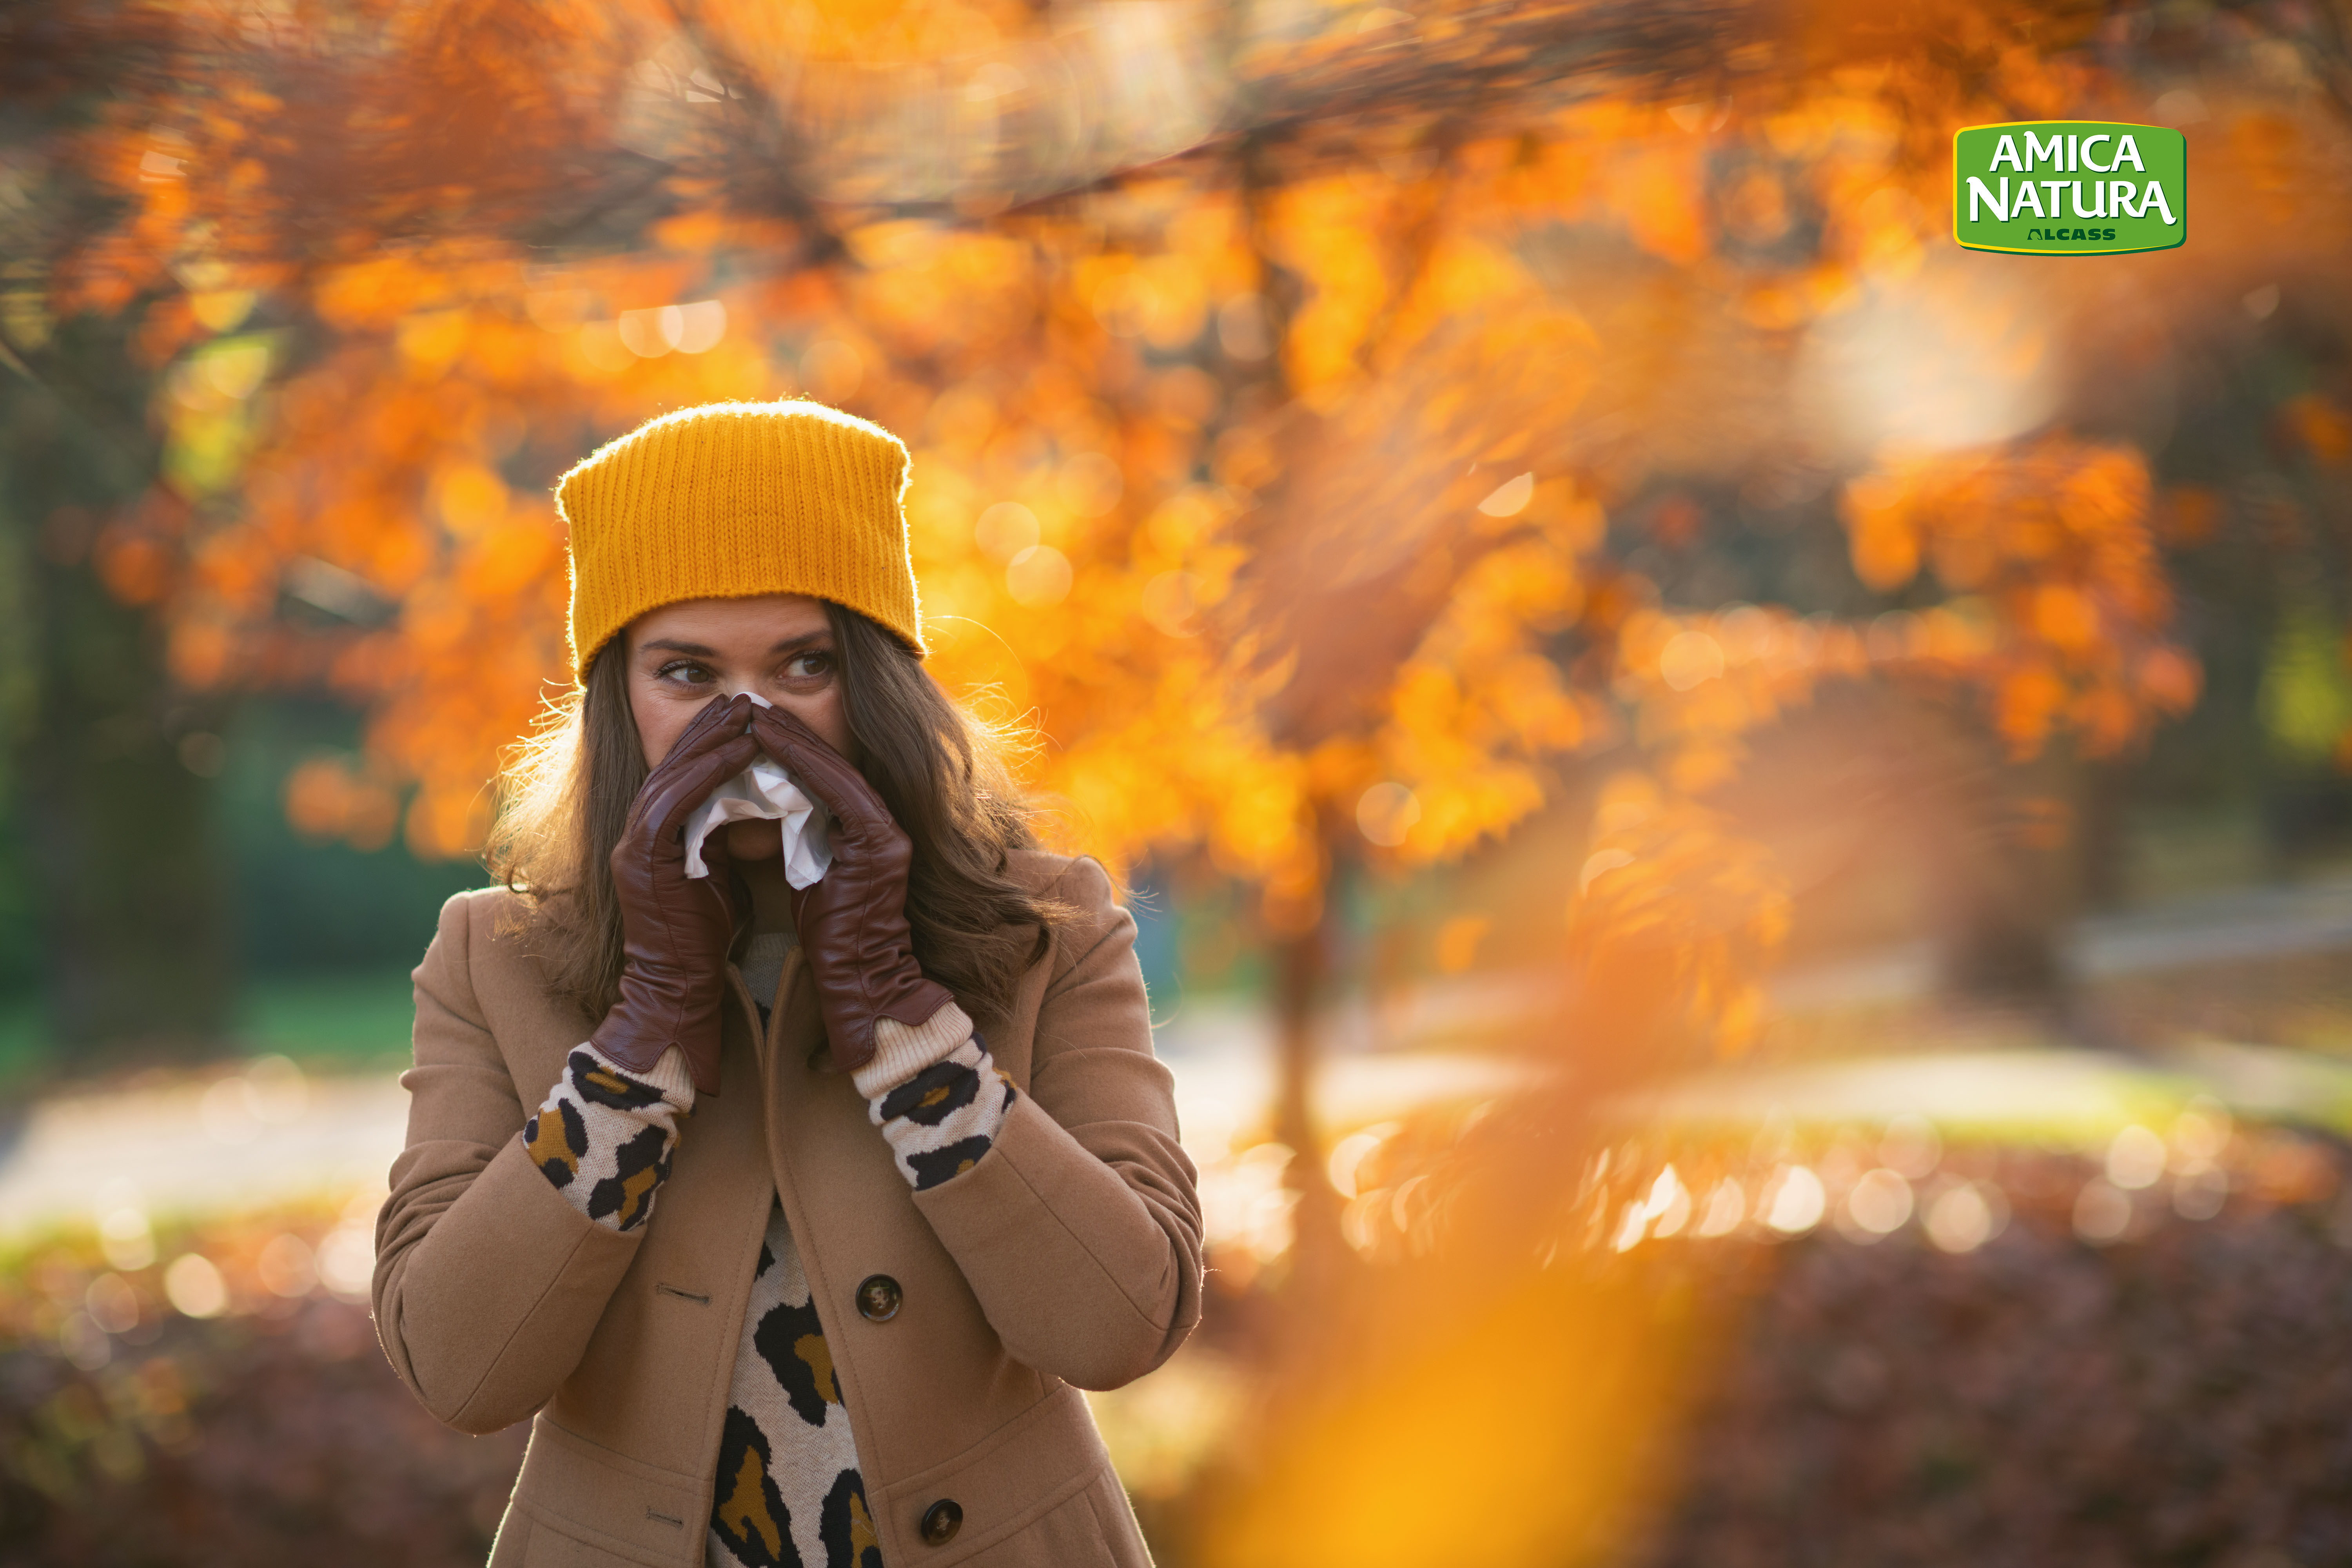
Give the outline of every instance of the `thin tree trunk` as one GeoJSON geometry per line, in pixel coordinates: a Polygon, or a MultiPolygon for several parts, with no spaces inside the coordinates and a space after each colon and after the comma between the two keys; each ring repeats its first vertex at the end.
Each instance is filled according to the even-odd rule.
{"type": "Polygon", "coordinates": [[[1328,905],[1310,929],[1284,940],[1276,950],[1274,1007],[1276,1028],[1275,1130],[1277,1140],[1295,1152],[1285,1180],[1297,1199],[1293,1213],[1292,1286],[1310,1295],[1328,1282],[1345,1254],[1339,1228],[1339,1199],[1325,1173],[1326,1153],[1314,1110],[1321,1055],[1318,1024],[1328,978],[1328,905]]]}
{"type": "Polygon", "coordinates": [[[1951,829],[1938,837],[1938,966],[1945,993],[1963,1004],[2020,1009],[2062,1025],[2070,1013],[2073,992],[2062,937],[2079,903],[2077,849],[2070,849],[2071,762],[2053,750],[2021,763],[2006,758],[1997,739],[1966,721],[1955,723],[1948,789],[1953,806],[1951,829]]]}

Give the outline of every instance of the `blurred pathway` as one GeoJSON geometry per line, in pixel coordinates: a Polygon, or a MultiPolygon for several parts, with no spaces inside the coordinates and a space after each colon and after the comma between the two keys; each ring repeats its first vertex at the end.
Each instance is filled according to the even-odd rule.
{"type": "Polygon", "coordinates": [[[1626,1102],[1632,1119],[1679,1124],[1748,1126],[1782,1117],[1794,1123],[1875,1126],[1906,1115],[1925,1116],[1947,1134],[2095,1148],[2133,1122],[2163,1124],[2198,1096],[2210,1098],[2234,1113],[2352,1134],[2352,1062],[2292,1049],[2213,1043],[2166,1053],[2158,1060],[2085,1049],[1937,1051],[1827,1061],[1793,1067],[1720,1069],[1671,1082],[1626,1102]]]}
{"type": "Polygon", "coordinates": [[[311,1079],[282,1058],[265,1058],[223,1079],[162,1088],[59,1096],[38,1102],[0,1158],[0,1240],[131,1209],[162,1217],[229,1212],[383,1188],[390,1162],[404,1143],[407,1097],[391,1074],[311,1079]]]}
{"type": "MultiPolygon", "coordinates": [[[[2352,949],[2352,879],[2333,878],[2299,885],[2235,889],[2179,900],[2140,910],[2092,916],[2078,922],[2070,936],[2069,959],[2078,974],[2096,979],[2191,966],[2352,949]]],[[[1826,1007],[1899,1003],[1927,996],[1935,988],[1934,952],[1922,942],[1848,961],[1788,973],[1773,987],[1774,1001],[1784,1010],[1800,1012],[1826,1007]]]]}
{"type": "MultiPolygon", "coordinates": [[[[345,1197],[384,1187],[389,1165],[404,1144],[408,1098],[393,1074],[311,1079],[283,1058],[265,1058],[209,1082],[61,1096],[38,1102],[0,1152],[0,1241],[132,1209],[166,1219],[345,1197]]],[[[1237,1010],[1185,1031],[1163,1031],[1161,1051],[1174,1071],[1187,1145],[1203,1164],[1224,1156],[1236,1138],[1254,1136],[1265,1121],[1272,1092],[1270,1057],[1254,1017],[1237,1010]]],[[[1435,1101],[1488,1097],[1526,1080],[1526,1068],[1513,1063],[1428,1052],[1343,1058],[1328,1076],[1321,1098],[1324,1115],[1337,1126],[1361,1126],[1435,1101]]]]}

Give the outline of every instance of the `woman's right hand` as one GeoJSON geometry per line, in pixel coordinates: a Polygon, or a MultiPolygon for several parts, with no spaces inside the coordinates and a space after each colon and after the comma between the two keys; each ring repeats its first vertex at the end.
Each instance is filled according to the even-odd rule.
{"type": "Polygon", "coordinates": [[[684,825],[688,816],[723,782],[751,764],[761,748],[748,732],[752,703],[740,694],[711,701],[696,717],[641,786],[610,861],[623,926],[625,959],[617,1002],[592,1037],[592,1044],[614,1065],[638,1072],[652,1071],[670,1046],[680,1047],[698,1092],[717,1089],[725,972],[736,919],[722,834],[712,834],[702,848],[709,876],[692,879],[685,872],[684,825]]]}

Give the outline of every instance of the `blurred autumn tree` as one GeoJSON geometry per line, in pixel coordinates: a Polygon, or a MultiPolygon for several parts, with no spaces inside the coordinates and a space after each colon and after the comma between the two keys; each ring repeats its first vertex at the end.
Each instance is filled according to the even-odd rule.
{"type": "MultiPolygon", "coordinates": [[[[1337,879],[1454,858],[1535,813],[1572,766],[1608,776],[1572,905],[1578,961],[1625,982],[1588,996],[1595,1067],[1743,1041],[1787,897],[1771,860],[1737,848],[1710,795],[1738,773],[1748,737],[1832,681],[1906,692],[1945,716],[1940,767],[2014,815],[2012,763],[2052,746],[2115,754],[2198,694],[2162,551],[2295,510],[2218,471],[2184,491],[2153,473],[2199,355],[2235,356],[2249,289],[2288,288],[2306,327],[2340,344],[2344,244],[2345,204],[2310,199],[2341,165],[2345,60],[2327,11],[2246,6],[2190,14],[2056,5],[1359,6],[299,4],[268,10],[121,2],[8,11],[15,95],[7,331],[30,396],[62,404],[89,333],[112,333],[156,447],[85,508],[89,570],[121,603],[154,609],[175,690],[323,686],[371,714],[364,751],[297,772],[287,807],[307,830],[463,855],[485,826],[484,778],[562,668],[561,547],[547,482],[595,441],[681,403],[802,393],[902,431],[917,455],[909,509],[940,679],[1043,731],[1034,773],[1090,848],[1244,880],[1278,955],[1288,1142],[1312,1149],[1303,1086],[1337,879]],[[2193,133],[2199,236],[2189,249],[2074,268],[1954,253],[1941,234],[1953,125],[2094,112],[2146,118],[2159,92],[2193,133]]],[[[1947,863],[1986,974],[2032,971],[2064,900],[1962,832],[1947,863]]],[[[2274,429],[2323,468],[2343,461],[2341,365],[2281,405],[2274,429]]]]}

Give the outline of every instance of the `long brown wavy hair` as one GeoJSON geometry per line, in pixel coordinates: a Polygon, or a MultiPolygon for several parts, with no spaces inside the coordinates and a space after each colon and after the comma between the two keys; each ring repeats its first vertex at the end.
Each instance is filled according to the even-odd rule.
{"type": "MultiPolygon", "coordinates": [[[[826,601],[849,729],[857,744],[860,770],[910,839],[913,850],[907,904],[913,950],[927,974],[948,987],[970,1014],[1002,1016],[1022,973],[1045,952],[1052,927],[1068,916],[1067,907],[1032,896],[1010,876],[1009,853],[1035,845],[1031,809],[1013,788],[1004,761],[1005,739],[962,711],[898,638],[860,613],[826,601]]],[[[624,956],[620,910],[608,860],[648,771],[627,695],[625,632],[596,655],[578,687],[520,748],[500,779],[500,807],[483,858],[493,875],[521,897],[530,914],[523,923],[558,992],[598,1017],[615,1001],[624,956]]]]}

